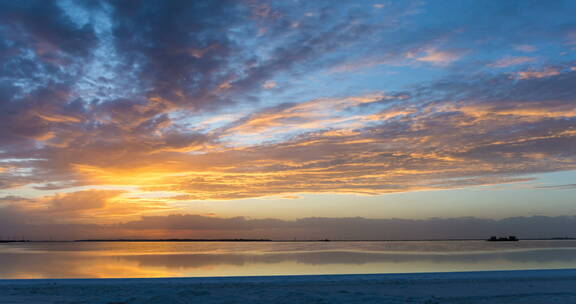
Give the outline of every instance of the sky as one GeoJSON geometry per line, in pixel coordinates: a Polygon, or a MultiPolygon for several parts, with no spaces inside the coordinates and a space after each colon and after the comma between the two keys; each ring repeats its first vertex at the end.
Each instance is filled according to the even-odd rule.
{"type": "Polygon", "coordinates": [[[576,1],[512,0],[381,1],[227,0],[209,1],[119,0],[24,0],[0,2],[0,238],[55,239],[128,237],[259,238],[407,239],[484,237],[491,233],[515,234],[528,237],[576,236],[571,230],[576,222],[576,29],[576,1]]]}

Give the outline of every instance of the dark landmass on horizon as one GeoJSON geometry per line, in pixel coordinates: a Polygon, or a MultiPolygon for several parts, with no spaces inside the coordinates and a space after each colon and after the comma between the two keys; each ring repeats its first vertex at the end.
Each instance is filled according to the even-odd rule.
{"type": "MultiPolygon", "coordinates": [[[[31,240],[27,239],[13,240],[4,240],[0,239],[0,243],[16,243],[39,242],[407,242],[430,241],[490,241],[490,239],[482,238],[462,238],[440,239],[307,239],[247,239],[243,238],[231,239],[226,238],[218,239],[182,239],[172,238],[170,239],[89,239],[67,240],[31,240]]],[[[526,240],[576,240],[576,237],[550,237],[546,238],[518,238],[517,241],[526,240]]]]}

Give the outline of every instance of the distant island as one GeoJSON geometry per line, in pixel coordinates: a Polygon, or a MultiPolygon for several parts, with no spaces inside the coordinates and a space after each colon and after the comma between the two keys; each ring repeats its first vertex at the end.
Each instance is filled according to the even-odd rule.
{"type": "Polygon", "coordinates": [[[519,241],[519,240],[516,236],[500,237],[492,236],[486,241],[497,242],[512,242],[519,241]]]}

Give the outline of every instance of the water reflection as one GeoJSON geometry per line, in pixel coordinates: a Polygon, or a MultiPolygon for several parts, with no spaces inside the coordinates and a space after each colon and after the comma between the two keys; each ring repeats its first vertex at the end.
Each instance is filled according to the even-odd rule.
{"type": "Polygon", "coordinates": [[[36,243],[18,245],[0,246],[0,278],[92,278],[115,277],[161,277],[259,275],[323,274],[346,273],[381,273],[518,269],[570,268],[576,267],[576,242],[557,241],[539,243],[519,242],[524,244],[517,246],[506,245],[499,248],[482,242],[447,242],[443,244],[431,244],[436,250],[432,251],[426,246],[412,242],[366,243],[334,243],[330,244],[312,243],[278,243],[256,244],[222,243],[36,243]],[[422,246],[428,250],[419,250],[422,246]]]}

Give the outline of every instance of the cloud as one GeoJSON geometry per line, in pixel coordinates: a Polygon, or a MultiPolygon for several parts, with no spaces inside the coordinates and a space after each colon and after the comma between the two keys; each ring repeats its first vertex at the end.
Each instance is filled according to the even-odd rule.
{"type": "Polygon", "coordinates": [[[285,195],[280,198],[287,199],[298,199],[302,197],[295,195],[285,195]]]}
{"type": "Polygon", "coordinates": [[[352,193],[368,195],[477,186],[533,180],[533,174],[576,169],[573,152],[576,133],[574,102],[576,73],[567,40],[574,30],[573,21],[565,15],[574,7],[572,2],[453,3],[450,10],[438,3],[390,2],[383,7],[326,1],[282,2],[250,1],[150,1],[140,3],[129,1],[60,2],[56,1],[6,1],[0,4],[0,183],[4,205],[45,221],[49,212],[59,221],[96,219],[116,220],[172,210],[162,198],[146,199],[147,191],[168,193],[184,205],[186,200],[223,200],[269,196],[291,197],[300,193],[352,193]],[[120,187],[146,193],[133,197],[106,191],[120,187]],[[30,203],[18,198],[28,192],[39,193],[30,203]],[[538,59],[542,66],[521,66],[538,59]],[[54,196],[54,190],[77,192],[54,196]],[[531,52],[530,56],[517,56],[516,52],[531,52]]]}
{"type": "Polygon", "coordinates": [[[65,193],[59,193],[38,198],[25,198],[17,196],[8,196],[0,199],[0,202],[4,202],[3,212],[14,213],[21,217],[26,217],[28,221],[39,224],[53,224],[76,223],[80,221],[86,221],[100,223],[120,214],[125,218],[126,215],[131,216],[142,214],[149,210],[155,209],[158,210],[163,207],[159,205],[155,206],[151,204],[139,206],[134,201],[129,198],[121,196],[127,191],[121,190],[102,190],[91,189],[65,193]]]}
{"type": "Polygon", "coordinates": [[[121,224],[117,227],[132,229],[142,229],[187,230],[228,230],[233,231],[238,230],[281,227],[286,225],[281,220],[271,219],[247,219],[243,217],[226,218],[210,217],[195,215],[170,215],[166,216],[146,216],[139,220],[121,224]]]}
{"type": "Polygon", "coordinates": [[[533,52],[537,50],[538,49],[534,46],[530,45],[525,45],[525,44],[523,45],[518,45],[514,46],[515,49],[524,52],[533,52]]]}
{"type": "MultiPolygon", "coordinates": [[[[291,27],[277,20],[276,8],[270,8],[265,21],[271,32],[283,33],[270,50],[272,56],[257,56],[238,42],[239,37],[253,31],[252,24],[244,22],[245,7],[236,2],[206,3],[182,1],[150,1],[143,5],[103,1],[89,5],[83,3],[59,4],[34,1],[27,4],[8,4],[4,12],[11,12],[12,26],[22,25],[17,36],[7,36],[5,54],[11,58],[2,68],[3,80],[0,87],[0,136],[4,158],[37,158],[35,162],[19,163],[21,169],[35,172],[16,176],[9,174],[1,177],[3,188],[36,183],[36,189],[51,189],[87,183],[77,168],[113,166],[134,167],[136,163],[188,157],[174,154],[195,152],[214,145],[217,140],[209,134],[190,131],[183,121],[201,112],[253,98],[242,98],[262,89],[261,83],[275,74],[289,72],[295,67],[319,55],[331,52],[358,40],[368,32],[368,27],[355,21],[357,17],[332,18],[329,26],[318,32],[306,31],[327,15],[323,13],[302,23],[302,31],[294,32],[291,27]],[[35,50],[38,38],[42,44],[61,48],[43,51],[39,56],[49,56],[52,60],[46,61],[26,53],[35,50]],[[101,64],[105,56],[107,64],[101,64]],[[49,12],[49,17],[40,13],[49,12]]],[[[273,81],[265,85],[271,89],[273,81]]]]}
{"type": "Polygon", "coordinates": [[[265,89],[272,89],[276,87],[277,86],[276,82],[272,81],[267,81],[261,86],[265,89]]]}
{"type": "Polygon", "coordinates": [[[556,185],[540,186],[535,187],[538,189],[542,189],[559,190],[576,189],[576,184],[563,184],[559,185],[556,185]]]}
{"type": "Polygon", "coordinates": [[[542,70],[529,70],[517,72],[517,76],[520,80],[521,79],[544,78],[552,76],[559,75],[560,73],[561,72],[557,69],[552,67],[548,67],[542,70]]]}
{"type": "Polygon", "coordinates": [[[82,211],[94,209],[101,209],[106,207],[110,199],[118,196],[123,191],[85,190],[87,191],[82,191],[65,194],[57,194],[49,199],[47,203],[49,205],[48,210],[56,212],[69,212],[82,211]]]}
{"type": "Polygon", "coordinates": [[[81,184],[124,185],[138,186],[147,191],[171,191],[180,193],[183,200],[217,200],[306,193],[353,193],[371,195],[421,190],[444,189],[527,181],[530,174],[574,169],[574,157],[566,152],[575,149],[574,114],[570,92],[575,73],[563,68],[561,74],[543,78],[526,79],[519,82],[504,75],[476,77],[472,80],[460,77],[450,78],[406,92],[317,99],[296,103],[286,103],[251,114],[206,137],[200,134],[166,133],[159,136],[136,133],[133,138],[126,136],[119,143],[114,136],[108,142],[104,130],[98,141],[80,137],[68,149],[47,146],[40,152],[47,161],[35,161],[32,165],[47,171],[40,176],[11,178],[6,183],[21,184],[28,180],[54,180],[54,176],[62,176],[63,180],[74,176],[81,184]],[[223,144],[223,139],[259,136],[267,140],[279,135],[284,134],[279,140],[246,142],[236,147],[223,144]],[[211,138],[218,138],[210,148],[204,148],[211,138]]]}
{"type": "MultiPolygon", "coordinates": [[[[436,97],[423,106],[421,98],[415,91],[410,99],[376,97],[372,99],[363,97],[334,100],[314,100],[307,103],[289,104],[269,109],[238,122],[228,131],[233,133],[250,132],[261,134],[274,134],[274,127],[289,128],[292,120],[300,130],[307,124],[314,125],[311,131],[302,133],[284,141],[204,154],[191,158],[190,162],[213,164],[202,169],[195,167],[195,174],[185,175],[164,189],[189,193],[187,199],[229,199],[306,192],[337,192],[368,194],[378,194],[418,190],[443,189],[526,181],[531,179],[523,175],[574,169],[574,157],[566,152],[574,149],[576,133],[572,131],[575,114],[569,92],[574,74],[567,71],[563,74],[543,79],[529,79],[517,82],[505,76],[478,78],[474,81],[466,79],[448,79],[421,90],[435,90],[422,95],[436,97]],[[333,122],[330,117],[318,114],[325,102],[331,105],[330,111],[351,111],[359,125],[347,125],[345,129],[325,122],[333,122]],[[367,105],[378,106],[365,113],[357,110],[367,105]],[[409,110],[411,102],[421,104],[409,110]],[[404,110],[394,109],[399,102],[404,110]],[[317,131],[320,126],[329,128],[323,131],[317,131]],[[446,96],[460,96],[458,100],[446,96]]],[[[151,186],[159,191],[164,188],[151,186]]]]}
{"type": "Polygon", "coordinates": [[[7,195],[9,196],[0,197],[0,203],[5,202],[11,202],[26,201],[30,201],[30,199],[24,197],[12,195],[7,195]]]}
{"type": "Polygon", "coordinates": [[[455,239],[468,238],[485,239],[492,235],[515,235],[521,238],[572,236],[566,234],[575,223],[576,217],[570,216],[546,217],[548,216],[513,217],[496,220],[470,217],[454,218],[408,219],[373,218],[352,217],[348,218],[337,218],[315,217],[292,220],[266,219],[253,219],[242,217],[225,218],[190,214],[177,214],[162,216],[146,216],[137,220],[115,224],[84,224],[28,223],[20,222],[23,214],[4,208],[0,214],[0,227],[4,231],[9,231],[15,235],[24,236],[31,239],[47,239],[51,236],[60,239],[113,238],[140,238],[144,235],[160,238],[257,238],[286,239],[315,240],[328,238],[335,240],[399,240],[422,239],[455,239]]]}
{"type": "Polygon", "coordinates": [[[123,20],[115,23],[113,29],[115,45],[125,62],[143,67],[139,69],[132,69],[129,65],[124,68],[134,70],[147,95],[156,98],[169,105],[197,110],[208,109],[237,102],[240,97],[261,88],[261,84],[276,74],[287,72],[321,54],[327,54],[355,41],[370,32],[367,25],[355,22],[356,17],[330,18],[323,14],[301,23],[298,31],[294,31],[286,16],[277,12],[277,8],[265,3],[247,2],[250,12],[240,2],[231,1],[208,3],[181,1],[150,1],[145,4],[136,6],[128,3],[110,2],[114,10],[114,20],[123,20]],[[245,42],[270,45],[266,57],[244,48],[238,41],[246,37],[254,37],[245,42]],[[320,18],[329,18],[327,27],[316,27],[314,31],[309,31],[320,18]]]}
{"type": "Polygon", "coordinates": [[[460,50],[447,50],[427,49],[422,52],[418,53],[410,52],[406,53],[406,58],[412,59],[418,61],[426,62],[437,65],[446,65],[458,60],[463,57],[466,51],[460,50]]]}
{"type": "Polygon", "coordinates": [[[380,94],[368,94],[364,96],[352,96],[345,98],[324,98],[297,103],[286,103],[270,108],[264,109],[249,116],[232,123],[226,128],[226,132],[231,132],[234,134],[249,134],[267,132],[267,133],[276,132],[276,127],[278,132],[289,132],[295,129],[304,130],[308,130],[321,129],[333,126],[353,124],[358,117],[347,115],[342,115],[348,110],[364,105],[375,104],[392,100],[406,98],[404,95],[392,96],[387,96],[380,94]]]}
{"type": "Polygon", "coordinates": [[[521,56],[508,56],[503,58],[502,58],[488,65],[488,66],[498,68],[503,68],[522,64],[535,61],[537,59],[533,57],[521,56]]]}

